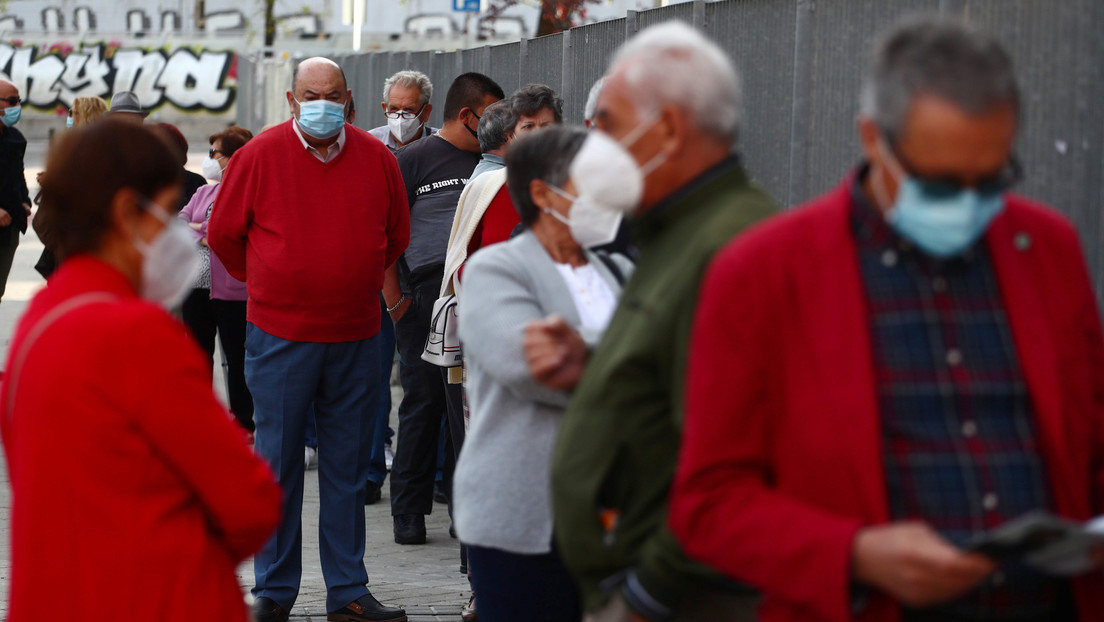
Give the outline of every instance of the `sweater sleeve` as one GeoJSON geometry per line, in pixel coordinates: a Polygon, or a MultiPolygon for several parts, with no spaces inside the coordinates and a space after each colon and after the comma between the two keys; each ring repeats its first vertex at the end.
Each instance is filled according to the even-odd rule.
{"type": "Polygon", "coordinates": [[[741,253],[739,241],[721,253],[704,280],[692,334],[685,397],[683,440],[670,503],[670,525],[688,554],[737,580],[745,581],[793,607],[815,613],[818,619],[842,622],[850,619],[850,563],[852,543],[861,521],[826,512],[778,490],[772,485],[774,425],[784,407],[785,395],[779,395],[777,325],[771,314],[784,307],[780,295],[772,294],[761,266],[771,264],[750,253],[741,253]]]}
{"type": "Polygon", "coordinates": [[[541,319],[546,315],[535,298],[532,288],[526,283],[524,273],[506,262],[502,254],[482,252],[469,260],[465,272],[464,290],[458,309],[459,332],[465,359],[480,367],[496,381],[523,399],[563,408],[567,405],[569,394],[545,387],[532,378],[524,354],[522,342],[526,325],[531,321],[541,319]]]}
{"type": "Polygon", "coordinates": [[[236,153],[227,166],[213,210],[207,236],[209,245],[232,277],[240,281],[246,281],[246,249],[248,234],[253,218],[258,170],[254,153],[248,146],[236,153]]]}
{"type": "Polygon", "coordinates": [[[204,364],[198,350],[178,324],[151,306],[141,314],[127,322],[128,343],[134,344],[132,350],[118,360],[122,368],[118,377],[124,380],[129,398],[127,409],[133,419],[133,424],[149,441],[157,453],[170,463],[192,489],[205,508],[212,533],[223,542],[235,561],[239,562],[259,549],[280,520],[281,493],[268,466],[249,449],[240,430],[217,400],[211,389],[209,368],[204,364]]]}

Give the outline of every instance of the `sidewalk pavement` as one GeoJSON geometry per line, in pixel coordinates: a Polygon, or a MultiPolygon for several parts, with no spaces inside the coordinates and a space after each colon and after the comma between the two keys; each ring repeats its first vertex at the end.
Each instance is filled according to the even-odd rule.
{"type": "MultiPolygon", "coordinates": [[[[427,519],[427,545],[400,545],[394,542],[387,480],[384,485],[382,501],[366,507],[366,541],[365,562],[370,580],[369,589],[384,604],[404,607],[411,622],[437,620],[460,621],[459,611],[470,595],[466,578],[459,573],[459,543],[448,535],[449,519],[445,505],[435,504],[434,512],[427,519]]],[[[325,588],[318,556],[318,522],[319,502],[317,470],[309,470],[306,476],[303,507],[303,573],[299,597],[291,612],[292,621],[325,621],[325,588]]],[[[5,360],[12,332],[27,303],[44,283],[33,267],[43,247],[30,227],[19,245],[0,311],[0,354],[5,360]]],[[[11,493],[5,461],[0,461],[0,620],[6,616],[9,575],[11,493]]],[[[45,158],[43,150],[30,144],[26,160],[28,185],[32,186],[45,158]]],[[[236,570],[245,598],[250,600],[249,591],[253,584],[252,562],[248,560],[236,570]]],[[[393,386],[392,428],[397,430],[396,411],[402,389],[393,386]]],[[[215,390],[225,402],[225,389],[221,373],[215,373],[215,390]]],[[[204,153],[193,152],[189,160],[196,171],[204,153]]]]}

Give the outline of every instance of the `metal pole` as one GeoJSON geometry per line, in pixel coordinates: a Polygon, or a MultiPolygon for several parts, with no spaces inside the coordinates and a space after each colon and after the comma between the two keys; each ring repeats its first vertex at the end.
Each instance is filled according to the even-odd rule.
{"type": "Polygon", "coordinates": [[[812,77],[812,13],[815,8],[815,0],[797,0],[795,22],[795,46],[793,78],[789,186],[786,206],[792,206],[807,198],[808,174],[808,138],[810,126],[809,102],[812,77]]]}
{"type": "Polygon", "coordinates": [[[353,0],[353,17],[352,22],[353,26],[352,41],[352,47],[354,52],[359,52],[361,48],[361,40],[365,9],[365,0],[353,0]]]}

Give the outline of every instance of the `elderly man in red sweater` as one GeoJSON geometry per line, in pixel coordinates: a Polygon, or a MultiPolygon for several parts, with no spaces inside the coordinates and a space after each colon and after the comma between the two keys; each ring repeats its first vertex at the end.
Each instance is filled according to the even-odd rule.
{"type": "Polygon", "coordinates": [[[707,276],[697,310],[686,389],[685,433],[671,506],[671,528],[691,555],[763,591],[760,621],[1098,621],[1104,608],[1104,576],[1085,557],[1081,575],[1071,578],[1012,549],[1004,556],[978,553],[978,544],[1015,518],[1043,510],[1080,523],[1101,511],[1104,495],[1104,341],[1093,291],[1074,228],[1055,210],[1007,192],[1020,175],[1012,154],[1021,101],[1010,59],[994,38],[953,21],[926,19],[902,24],[882,40],[865,90],[859,132],[866,162],[828,194],[748,232],[717,256],[707,276]]]}
{"type": "Polygon", "coordinates": [[[304,468],[303,458],[307,412],[314,405],[320,450],[320,554],[327,591],[328,621],[407,620],[403,609],[383,606],[368,593],[365,565],[364,483],[367,476],[378,371],[379,297],[385,270],[403,251],[409,242],[409,213],[405,189],[395,158],[381,142],[344,121],[350,95],[344,75],[336,64],[321,57],[299,63],[287,99],[294,118],[263,133],[239,151],[227,168],[209,226],[209,244],[232,275],[248,284],[246,378],[255,401],[256,451],[269,461],[284,490],[284,514],[276,534],[255,557],[254,611],[259,622],[285,621],[298,593],[301,576],[301,514],[304,468]]]}

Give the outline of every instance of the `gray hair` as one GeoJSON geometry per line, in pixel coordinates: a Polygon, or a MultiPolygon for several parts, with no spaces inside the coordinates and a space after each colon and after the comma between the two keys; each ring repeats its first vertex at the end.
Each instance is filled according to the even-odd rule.
{"type": "Polygon", "coordinates": [[[383,101],[387,103],[392,86],[396,85],[407,88],[417,88],[421,95],[421,103],[423,106],[429,102],[432,96],[433,90],[432,84],[428,76],[422,72],[411,70],[404,70],[395,73],[385,80],[383,88],[383,101]]]}
{"type": "Polygon", "coordinates": [[[585,103],[584,112],[584,120],[589,121],[593,120],[594,115],[597,105],[598,98],[605,83],[607,78],[603,76],[593,84],[589,92],[585,103]]]}
{"type": "Polygon", "coordinates": [[[663,104],[673,104],[688,111],[692,123],[703,133],[730,142],[735,142],[740,121],[741,97],[739,78],[734,65],[720,48],[700,33],[681,21],[673,20],[647,28],[622,45],[613,57],[609,75],[622,72],[644,112],[656,113],[663,104]]]}
{"type": "Polygon", "coordinates": [[[486,107],[479,122],[477,133],[481,151],[485,153],[500,149],[509,139],[509,134],[516,123],[516,118],[513,113],[513,108],[508,100],[501,100],[486,107]]]}
{"type": "Polygon", "coordinates": [[[860,103],[861,114],[873,119],[890,140],[900,139],[910,106],[917,95],[933,95],[945,99],[968,114],[975,115],[988,112],[1001,105],[1010,105],[1019,113],[1020,96],[1010,57],[993,37],[959,22],[945,18],[922,17],[907,20],[883,35],[875,46],[871,67],[863,86],[860,103]]]}

